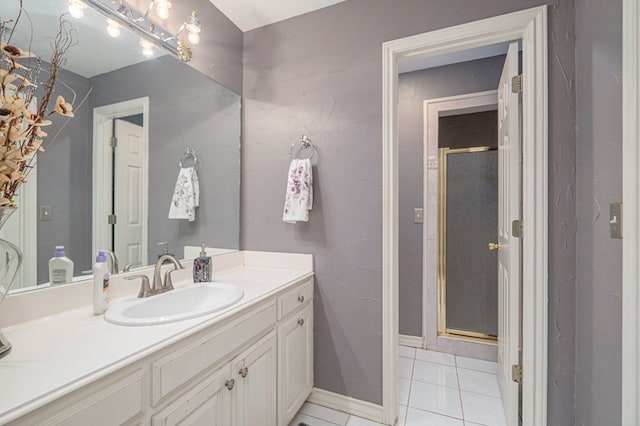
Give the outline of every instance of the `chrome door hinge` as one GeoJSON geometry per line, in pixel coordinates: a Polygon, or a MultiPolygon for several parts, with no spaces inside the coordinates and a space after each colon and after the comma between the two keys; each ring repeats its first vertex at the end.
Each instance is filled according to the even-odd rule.
{"type": "Polygon", "coordinates": [[[522,221],[520,220],[513,220],[512,223],[512,236],[517,238],[521,238],[523,233],[523,228],[522,221]]]}
{"type": "Polygon", "coordinates": [[[517,383],[521,384],[522,382],[522,367],[519,365],[512,365],[512,380],[517,383]]]}
{"type": "Polygon", "coordinates": [[[111,137],[109,140],[109,145],[114,149],[116,148],[118,144],[118,140],[117,137],[111,137]]]}
{"type": "Polygon", "coordinates": [[[108,224],[111,225],[116,225],[117,223],[117,216],[115,214],[112,214],[108,215],[108,224]]]}
{"type": "Polygon", "coordinates": [[[522,74],[512,77],[511,83],[512,89],[512,93],[522,93],[523,91],[523,79],[522,74]]]}

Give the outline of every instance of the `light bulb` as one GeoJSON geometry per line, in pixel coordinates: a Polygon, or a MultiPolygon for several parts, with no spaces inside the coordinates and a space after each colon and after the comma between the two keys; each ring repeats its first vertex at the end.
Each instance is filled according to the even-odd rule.
{"type": "Polygon", "coordinates": [[[157,16],[162,19],[167,19],[169,15],[169,9],[163,6],[159,6],[158,8],[157,6],[156,12],[157,16]]]}
{"type": "Polygon", "coordinates": [[[110,36],[114,38],[117,38],[120,34],[120,25],[116,22],[110,19],[107,19],[107,31],[110,36]]]}
{"type": "Polygon", "coordinates": [[[84,4],[77,0],[69,0],[68,10],[70,14],[73,18],[80,19],[85,16],[84,15],[84,10],[86,6],[84,4]]]}
{"type": "Polygon", "coordinates": [[[196,32],[189,32],[188,38],[189,42],[195,45],[199,43],[200,39],[200,34],[196,32]]]}
{"type": "Polygon", "coordinates": [[[142,48],[142,52],[145,57],[150,57],[154,56],[154,53],[153,46],[148,40],[142,39],[140,41],[140,45],[142,48]]]}

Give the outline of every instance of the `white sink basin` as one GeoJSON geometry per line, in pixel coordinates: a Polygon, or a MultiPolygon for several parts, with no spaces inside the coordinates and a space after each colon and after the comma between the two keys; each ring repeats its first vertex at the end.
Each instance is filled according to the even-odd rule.
{"type": "Polygon", "coordinates": [[[243,291],[237,286],[227,283],[216,282],[214,283],[200,283],[145,298],[137,298],[124,301],[108,309],[105,315],[106,321],[120,325],[153,325],[179,321],[213,313],[231,306],[243,297],[243,291]]]}

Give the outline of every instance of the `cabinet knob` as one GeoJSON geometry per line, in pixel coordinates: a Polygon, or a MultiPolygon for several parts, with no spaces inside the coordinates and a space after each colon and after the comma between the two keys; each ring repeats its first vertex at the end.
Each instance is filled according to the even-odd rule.
{"type": "Polygon", "coordinates": [[[234,379],[230,379],[225,382],[225,387],[230,391],[234,388],[235,384],[235,380],[234,379]]]}
{"type": "Polygon", "coordinates": [[[243,378],[245,378],[247,376],[248,372],[248,368],[246,367],[239,369],[239,375],[243,378]]]}
{"type": "Polygon", "coordinates": [[[298,323],[299,326],[303,326],[304,324],[304,319],[302,318],[300,318],[297,323],[298,323]]]}
{"type": "Polygon", "coordinates": [[[304,296],[300,295],[297,300],[301,303],[303,303],[305,299],[304,296]]]}

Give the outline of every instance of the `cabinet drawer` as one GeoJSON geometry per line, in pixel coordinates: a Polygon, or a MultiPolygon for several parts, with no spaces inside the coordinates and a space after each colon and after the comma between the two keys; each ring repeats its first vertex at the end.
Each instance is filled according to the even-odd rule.
{"type": "Polygon", "coordinates": [[[186,345],[153,363],[152,368],[152,404],[156,404],[164,397],[183,384],[195,377],[205,369],[215,364],[250,341],[268,328],[274,327],[276,320],[276,309],[275,304],[271,303],[259,311],[240,318],[231,324],[213,332],[205,337],[186,345]]]}
{"type": "Polygon", "coordinates": [[[110,385],[73,405],[67,409],[45,420],[41,425],[63,425],[67,426],[106,425],[123,424],[145,411],[145,404],[143,391],[145,380],[145,370],[137,370],[133,374],[110,385]]]}
{"type": "Polygon", "coordinates": [[[307,302],[313,299],[314,283],[312,277],[309,280],[289,291],[278,298],[278,320],[279,320],[285,317],[290,313],[303,306],[305,302],[307,302]]]}

